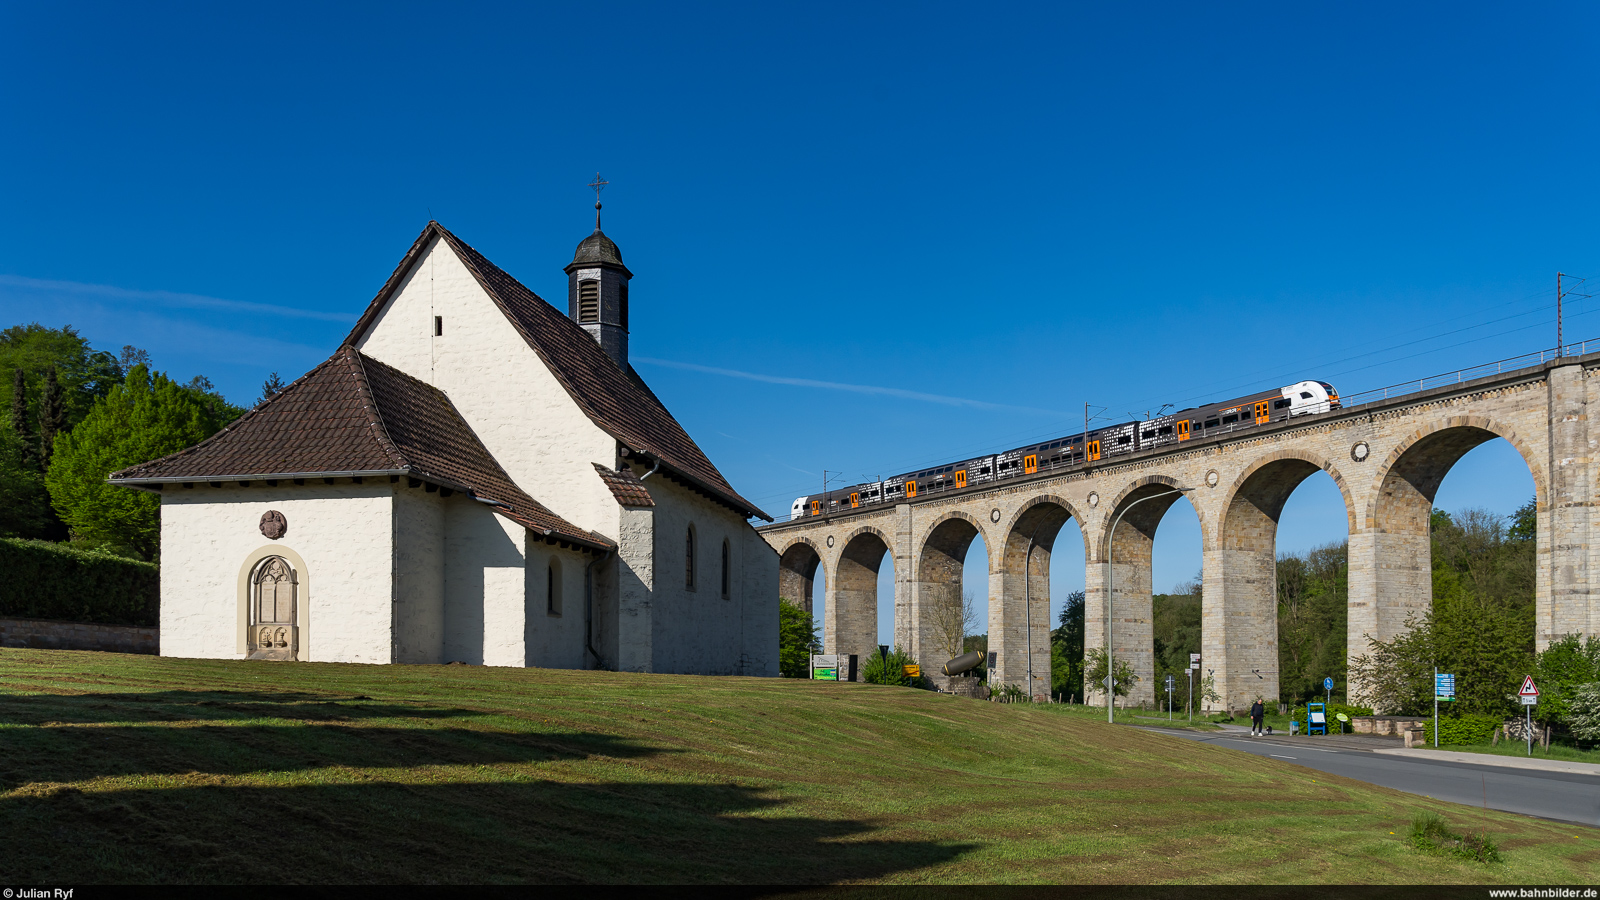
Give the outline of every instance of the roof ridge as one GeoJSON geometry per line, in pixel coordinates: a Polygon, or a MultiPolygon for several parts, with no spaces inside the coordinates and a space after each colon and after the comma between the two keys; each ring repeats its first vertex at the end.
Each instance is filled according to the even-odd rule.
{"type": "Polygon", "coordinates": [[[364,356],[351,345],[342,345],[336,355],[346,357],[352,368],[358,389],[358,393],[363,409],[368,413],[375,438],[383,452],[397,463],[398,468],[409,468],[410,464],[403,454],[393,442],[383,421],[382,415],[372,394],[371,387],[363,364],[364,356]]]}

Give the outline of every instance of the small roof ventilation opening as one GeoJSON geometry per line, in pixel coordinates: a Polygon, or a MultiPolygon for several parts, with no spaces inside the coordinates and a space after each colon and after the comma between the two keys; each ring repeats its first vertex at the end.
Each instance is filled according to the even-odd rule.
{"type": "Polygon", "coordinates": [[[585,280],[579,283],[578,300],[579,324],[597,324],[599,320],[599,281],[585,280]]]}
{"type": "Polygon", "coordinates": [[[442,316],[434,316],[434,336],[442,336],[443,331],[442,320],[442,316]]]}

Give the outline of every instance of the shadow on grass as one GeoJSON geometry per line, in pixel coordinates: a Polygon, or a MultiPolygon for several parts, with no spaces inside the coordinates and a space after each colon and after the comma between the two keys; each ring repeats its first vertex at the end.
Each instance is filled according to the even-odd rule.
{"type": "Polygon", "coordinates": [[[176,691],[64,694],[0,694],[0,724],[37,725],[52,722],[81,724],[107,722],[169,722],[261,718],[327,721],[350,721],[381,718],[409,718],[428,719],[484,715],[482,711],[423,705],[383,703],[364,696],[339,697],[320,694],[264,691],[176,691]]]}
{"type": "Polygon", "coordinates": [[[7,871],[31,883],[469,883],[554,882],[799,884],[872,879],[953,860],[974,846],[869,838],[873,824],[781,815],[780,801],[755,788],[733,785],[605,783],[578,784],[531,780],[415,785],[384,782],[288,787],[197,785],[170,789],[83,793],[69,787],[0,797],[0,827],[8,834],[7,871]]]}

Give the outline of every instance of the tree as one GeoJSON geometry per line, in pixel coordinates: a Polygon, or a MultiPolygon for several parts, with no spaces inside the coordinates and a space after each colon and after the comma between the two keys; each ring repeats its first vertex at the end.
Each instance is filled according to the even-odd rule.
{"type": "Polygon", "coordinates": [[[222,427],[209,406],[197,393],[139,364],[72,431],[58,438],[55,455],[45,479],[53,504],[76,538],[132,552],[143,558],[154,560],[159,552],[159,502],[153,494],[108,484],[107,476],[118,469],[161,457],[196,444],[222,427]]]}
{"type": "Polygon", "coordinates": [[[1067,595],[1058,619],[1058,627],[1051,632],[1051,657],[1052,663],[1051,686],[1052,693],[1084,698],[1084,637],[1085,593],[1080,589],[1067,595]]]}
{"type": "MultiPolygon", "coordinates": [[[[1107,665],[1106,654],[1103,648],[1092,648],[1086,651],[1085,683],[1095,690],[1104,690],[1107,678],[1107,665]]],[[[1133,685],[1139,680],[1135,674],[1131,665],[1127,660],[1119,657],[1115,659],[1115,672],[1114,687],[1115,695],[1121,697],[1129,694],[1133,685]]]]}
{"type": "Polygon", "coordinates": [[[46,373],[46,380],[39,404],[40,434],[40,459],[42,468],[47,469],[52,456],[56,439],[66,426],[63,389],[58,378],[56,367],[52,366],[46,373]]]}
{"type": "Polygon", "coordinates": [[[975,633],[978,622],[975,599],[971,589],[963,589],[959,596],[950,596],[942,601],[931,604],[931,608],[927,613],[934,639],[938,642],[938,652],[943,653],[946,661],[962,654],[966,636],[975,633]]]}
{"type": "Polygon", "coordinates": [[[1566,635],[1561,639],[1551,643],[1546,650],[1538,654],[1535,663],[1535,678],[1540,690],[1539,702],[1534,709],[1534,715],[1542,722],[1569,726],[1577,691],[1585,685],[1600,681],[1600,638],[1592,636],[1582,640],[1576,635],[1566,635]]]}
{"type": "Polygon", "coordinates": [[[1600,681],[1580,686],[1574,691],[1568,721],[1573,736],[1586,741],[1600,741],[1600,681]]]}
{"type": "MultiPolygon", "coordinates": [[[[15,394],[14,378],[7,370],[21,369],[25,372],[28,394],[38,398],[44,387],[45,373],[54,366],[61,387],[64,421],[63,430],[70,430],[87,415],[96,400],[107,395],[112,388],[122,380],[125,370],[111,353],[93,350],[71,325],[55,330],[33,323],[0,330],[0,371],[8,374],[0,384],[0,408],[12,407],[15,394]]],[[[36,421],[38,409],[30,405],[30,421],[36,421]]]]}
{"type": "Polygon", "coordinates": [[[7,422],[0,425],[0,537],[39,538],[45,536],[51,524],[50,508],[42,474],[34,463],[31,448],[20,439],[7,422]]]}
{"type": "Polygon", "coordinates": [[[256,400],[256,405],[263,403],[270,399],[278,393],[282,391],[286,385],[280,377],[278,372],[273,371],[263,383],[261,396],[256,400]]]}
{"type": "Polygon", "coordinates": [[[805,678],[809,676],[810,656],[820,651],[820,642],[811,614],[795,604],[780,598],[779,605],[779,652],[780,676],[792,678],[805,678]]]}

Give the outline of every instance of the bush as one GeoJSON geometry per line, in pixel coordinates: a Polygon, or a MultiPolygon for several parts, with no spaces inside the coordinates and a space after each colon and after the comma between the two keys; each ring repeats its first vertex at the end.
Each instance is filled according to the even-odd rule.
{"type": "MultiPolygon", "coordinates": [[[[1504,721],[1498,716],[1480,714],[1466,714],[1455,716],[1443,717],[1439,719],[1439,745],[1463,745],[1489,743],[1496,728],[1504,721]]],[[[1431,746],[1434,742],[1433,722],[1430,718],[1426,723],[1424,733],[1427,744],[1431,746]]]]}
{"type": "Polygon", "coordinates": [[[1590,741],[1600,740],[1600,682],[1578,686],[1574,691],[1568,720],[1573,736],[1581,740],[1590,741]]]}
{"type": "Polygon", "coordinates": [[[922,686],[924,678],[904,675],[903,666],[916,665],[917,661],[897,646],[886,657],[875,652],[869,656],[861,673],[862,680],[868,683],[898,686],[922,686]]]}
{"type": "Polygon", "coordinates": [[[85,622],[150,626],[158,624],[159,594],[159,567],[153,564],[119,557],[109,553],[35,540],[0,538],[0,570],[6,577],[0,579],[0,615],[85,622]]]}

